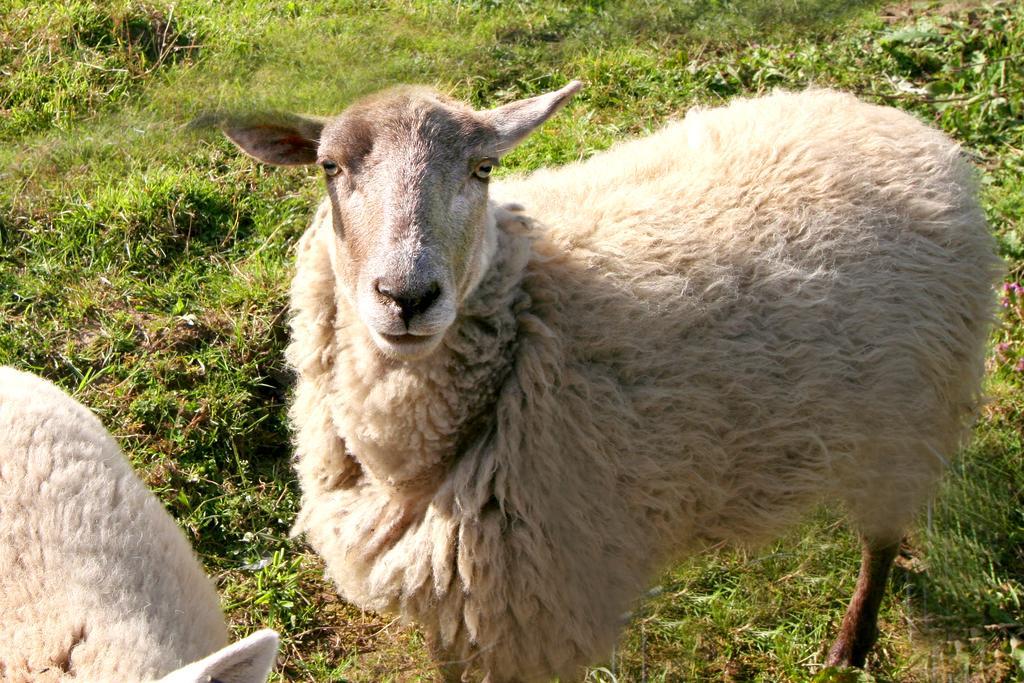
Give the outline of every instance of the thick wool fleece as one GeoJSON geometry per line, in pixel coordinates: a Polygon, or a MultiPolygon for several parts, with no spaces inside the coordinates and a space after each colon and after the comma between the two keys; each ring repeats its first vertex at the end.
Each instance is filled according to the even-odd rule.
{"type": "Polygon", "coordinates": [[[491,271],[463,306],[440,351],[423,362],[397,364],[378,356],[356,313],[336,286],[329,255],[337,238],[325,203],[301,243],[292,294],[293,340],[287,355],[300,376],[293,411],[304,503],[298,527],[320,553],[345,597],[364,607],[399,613],[419,623],[430,638],[496,681],[530,681],[578,674],[579,666],[607,656],[616,639],[621,617],[665,563],[701,548],[722,543],[752,545],[771,539],[820,499],[844,501],[857,528],[872,541],[897,541],[958,446],[976,409],[997,259],[977,201],[972,173],[952,141],[906,114],[825,90],[736,101],[725,108],[693,111],[682,121],[579,163],[495,185],[495,197],[523,204],[534,228],[527,237],[505,227],[491,271]]]}
{"type": "Polygon", "coordinates": [[[154,680],[227,644],[227,633],[216,592],[179,529],[158,501],[139,480],[113,440],[93,414],[48,381],[8,368],[0,368],[0,614],[0,680],[13,683],[53,681],[128,683],[154,680]]]}

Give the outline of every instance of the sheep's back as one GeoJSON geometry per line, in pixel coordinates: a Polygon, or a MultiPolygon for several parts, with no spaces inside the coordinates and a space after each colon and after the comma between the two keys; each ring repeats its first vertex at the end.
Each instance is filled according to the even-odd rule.
{"type": "Polygon", "coordinates": [[[10,680],[44,680],[42,671],[58,680],[68,677],[84,681],[152,679],[199,658],[226,644],[226,632],[216,593],[173,520],[139,480],[112,439],[94,415],[49,382],[8,368],[0,368],[0,608],[6,616],[0,626],[0,668],[10,680]]]}
{"type": "Polygon", "coordinates": [[[824,90],[737,101],[725,108],[697,111],[659,132],[562,169],[541,171],[498,190],[521,203],[540,224],[532,292],[538,313],[566,340],[567,391],[590,396],[592,426],[607,435],[607,455],[631,469],[642,463],[671,480],[674,474],[697,482],[686,531],[713,540],[755,540],[771,534],[801,511],[794,501],[818,497],[853,477],[852,459],[869,468],[866,453],[905,447],[907,478],[929,479],[958,443],[977,401],[996,259],[976,196],[972,172],[950,140],[904,113],[824,90]],[[745,509],[742,500],[756,501],[756,509],[745,509]]]}

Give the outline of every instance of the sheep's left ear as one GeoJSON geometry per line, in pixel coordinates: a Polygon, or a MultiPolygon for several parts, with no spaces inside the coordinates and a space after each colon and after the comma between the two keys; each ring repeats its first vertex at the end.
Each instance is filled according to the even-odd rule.
{"type": "Polygon", "coordinates": [[[206,657],[172,673],[161,679],[160,683],[265,683],[276,658],[278,646],[278,635],[274,630],[266,629],[257,632],[206,657]]]}
{"type": "Polygon", "coordinates": [[[494,140],[495,154],[499,156],[512,149],[537,128],[562,108],[582,86],[582,82],[574,80],[559,90],[531,98],[516,101],[506,105],[480,113],[485,122],[494,130],[494,140]]]}

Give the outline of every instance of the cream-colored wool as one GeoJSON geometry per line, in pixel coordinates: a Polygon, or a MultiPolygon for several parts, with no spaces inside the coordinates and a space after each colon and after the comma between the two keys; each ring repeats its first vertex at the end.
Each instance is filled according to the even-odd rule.
{"type": "Polygon", "coordinates": [[[134,473],[114,441],[93,414],[48,381],[10,368],[0,368],[0,614],[0,681],[7,683],[78,681],[85,683],[134,683],[139,681],[249,683],[264,682],[276,652],[277,636],[264,630],[227,648],[227,630],[213,586],[175,522],[134,473]]]}
{"type": "Polygon", "coordinates": [[[293,335],[287,358],[299,374],[292,411],[304,505],[296,529],[306,533],[346,598],[366,608],[399,614],[418,623],[430,638],[495,681],[531,681],[579,674],[579,666],[607,657],[622,626],[621,617],[665,565],[710,545],[755,545],[773,538],[820,500],[843,501],[857,530],[876,542],[898,541],[961,442],[977,406],[997,259],[977,200],[972,172],[950,140],[904,113],[827,90],[735,101],[727,107],[694,111],[660,131],[579,163],[492,185],[492,197],[524,205],[528,234],[499,221],[499,248],[479,287],[463,304],[440,349],[423,360],[397,363],[380,355],[348,299],[337,291],[330,255],[336,237],[329,203],[324,202],[300,245],[292,291],[293,335]]]}

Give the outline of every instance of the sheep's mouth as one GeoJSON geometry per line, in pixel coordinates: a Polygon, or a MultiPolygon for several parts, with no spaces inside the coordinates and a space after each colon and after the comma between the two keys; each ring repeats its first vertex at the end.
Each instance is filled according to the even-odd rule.
{"type": "Polygon", "coordinates": [[[443,336],[441,333],[425,334],[408,333],[400,334],[389,334],[377,332],[373,335],[377,347],[383,354],[397,360],[406,361],[415,360],[426,357],[436,348],[443,336]]]}
{"type": "Polygon", "coordinates": [[[396,335],[380,333],[380,336],[389,343],[398,345],[400,346],[412,344],[419,344],[429,340],[429,339],[435,335],[427,335],[427,336],[408,333],[396,335]]]}

